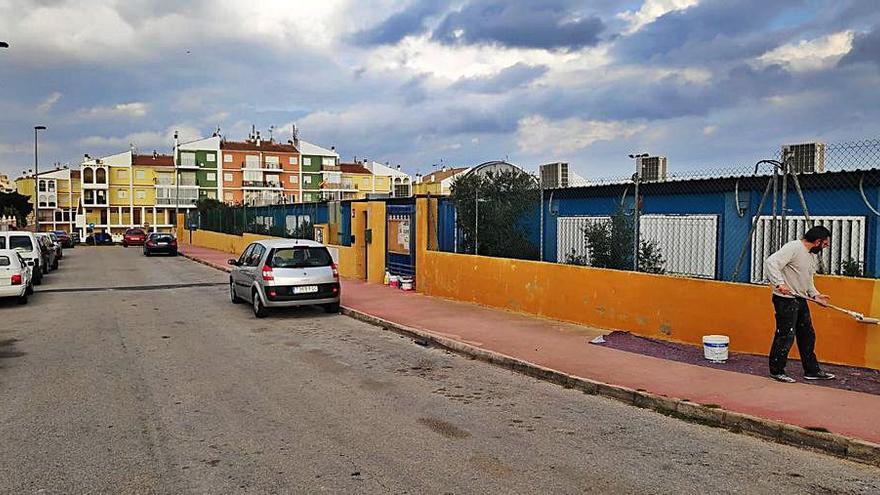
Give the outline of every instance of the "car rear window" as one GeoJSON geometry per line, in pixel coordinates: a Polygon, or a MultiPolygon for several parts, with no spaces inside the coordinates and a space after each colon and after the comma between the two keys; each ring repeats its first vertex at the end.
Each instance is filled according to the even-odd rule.
{"type": "Polygon", "coordinates": [[[0,267],[11,266],[11,261],[9,257],[7,256],[0,256],[0,267]]]}
{"type": "Polygon", "coordinates": [[[154,233],[150,235],[150,239],[159,242],[170,242],[173,240],[173,236],[169,234],[154,233]]]}
{"type": "Polygon", "coordinates": [[[6,249],[6,238],[4,237],[0,237],[0,249],[6,249]]]}
{"type": "Polygon", "coordinates": [[[33,244],[29,236],[9,236],[9,249],[18,249],[20,248],[26,251],[30,251],[34,250],[33,244]]]}
{"type": "Polygon", "coordinates": [[[332,263],[332,259],[327,249],[323,247],[295,247],[293,248],[280,248],[274,250],[269,260],[271,267],[278,268],[299,268],[322,267],[330,266],[332,263]]]}
{"type": "Polygon", "coordinates": [[[125,234],[130,235],[144,235],[144,231],[139,229],[130,229],[126,231],[125,234]]]}

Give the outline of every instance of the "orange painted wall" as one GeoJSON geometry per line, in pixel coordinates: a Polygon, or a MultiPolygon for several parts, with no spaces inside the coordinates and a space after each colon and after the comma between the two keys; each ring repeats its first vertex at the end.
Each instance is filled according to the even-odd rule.
{"type": "MultiPolygon", "coordinates": [[[[423,228],[417,228],[418,255],[416,285],[421,293],[609,329],[622,330],[645,336],[700,345],[703,335],[720,333],[731,336],[731,350],[765,355],[769,349],[774,330],[773,310],[768,287],[546,263],[437,252],[424,249],[427,241],[423,228]]],[[[821,361],[876,368],[880,368],[880,327],[861,324],[848,317],[827,309],[811,307],[818,338],[817,353],[821,361]]],[[[836,304],[868,314],[877,314],[880,309],[880,284],[873,280],[836,277],[817,277],[817,288],[832,296],[836,304]]],[[[427,226],[427,201],[421,198],[417,212],[418,226],[427,226]]]]}

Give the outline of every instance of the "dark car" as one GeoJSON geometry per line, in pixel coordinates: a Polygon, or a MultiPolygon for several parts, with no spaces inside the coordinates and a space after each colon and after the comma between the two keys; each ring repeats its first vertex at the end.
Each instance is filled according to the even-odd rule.
{"type": "Polygon", "coordinates": [[[108,233],[98,232],[93,234],[89,234],[86,238],[86,244],[97,245],[113,245],[112,236],[108,233]]]}
{"type": "Polygon", "coordinates": [[[75,231],[70,232],[70,236],[72,240],[72,247],[80,243],[80,236],[79,232],[75,231]]]}
{"type": "Polygon", "coordinates": [[[130,228],[124,232],[122,243],[123,247],[134,246],[139,246],[144,244],[147,236],[144,230],[139,228],[130,228]]]}
{"type": "Polygon", "coordinates": [[[153,254],[169,254],[175,257],[178,253],[178,246],[176,238],[171,233],[150,233],[143,245],[143,251],[145,256],[150,256],[153,254]]]}
{"type": "Polygon", "coordinates": [[[73,248],[75,245],[73,237],[65,231],[61,230],[55,230],[57,231],[52,231],[56,236],[61,244],[63,248],[73,248]]]}

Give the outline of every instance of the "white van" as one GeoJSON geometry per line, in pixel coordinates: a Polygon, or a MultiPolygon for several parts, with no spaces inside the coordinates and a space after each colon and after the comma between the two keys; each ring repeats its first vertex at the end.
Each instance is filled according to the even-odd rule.
{"type": "Polygon", "coordinates": [[[6,249],[18,251],[18,252],[32,270],[34,285],[41,285],[44,271],[43,260],[44,256],[41,250],[40,244],[34,233],[26,231],[2,231],[0,234],[0,249],[6,249]]]}

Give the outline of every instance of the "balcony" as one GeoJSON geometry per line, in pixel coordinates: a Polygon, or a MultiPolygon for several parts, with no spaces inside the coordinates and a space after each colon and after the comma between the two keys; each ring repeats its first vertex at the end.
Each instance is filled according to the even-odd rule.
{"type": "Polygon", "coordinates": [[[240,164],[242,170],[252,170],[257,171],[268,170],[279,171],[283,169],[280,163],[249,163],[243,162],[240,164]]]}
{"type": "Polygon", "coordinates": [[[282,189],[282,185],[278,182],[266,181],[246,181],[248,180],[242,182],[242,187],[246,189],[282,189]]]}
{"type": "Polygon", "coordinates": [[[172,185],[156,185],[156,206],[192,206],[198,201],[199,195],[199,188],[196,186],[186,186],[181,184],[179,187],[172,185]]]}

